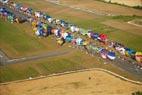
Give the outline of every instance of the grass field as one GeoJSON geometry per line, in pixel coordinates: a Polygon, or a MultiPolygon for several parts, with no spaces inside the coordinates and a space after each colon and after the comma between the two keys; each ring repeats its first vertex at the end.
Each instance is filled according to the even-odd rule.
{"type": "MultiPolygon", "coordinates": [[[[3,82],[26,78],[31,77],[29,76],[35,77],[33,76],[45,75],[53,73],[84,68],[90,68],[95,67],[104,68],[115,72],[124,76],[128,77],[132,79],[136,79],[126,72],[121,71],[120,69],[116,67],[111,64],[105,65],[101,64],[105,62],[104,61],[96,57],[91,57],[83,53],[76,51],[76,53],[71,54],[64,56],[52,58],[49,58],[32,62],[27,62],[19,64],[13,64],[4,66],[0,66],[0,82],[3,82]]],[[[87,29],[90,28],[95,30],[95,32],[104,33],[109,35],[109,38],[122,43],[129,47],[137,50],[141,50],[142,44],[141,45],[142,42],[141,35],[137,35],[135,32],[131,33],[130,32],[126,30],[126,31],[112,27],[102,24],[102,22],[109,20],[115,20],[113,21],[123,22],[131,20],[138,18],[142,18],[139,16],[132,17],[134,16],[113,17],[99,16],[93,14],[89,14],[81,11],[68,8],[62,6],[58,6],[44,1],[34,0],[22,0],[17,0],[17,1],[36,9],[46,11],[50,15],[55,17],[58,18],[64,19],[68,21],[76,24],[82,27],[87,29]]],[[[11,24],[0,19],[0,48],[1,48],[11,57],[16,57],[29,55],[38,54],[47,51],[55,50],[58,49],[55,40],[51,37],[39,39],[33,34],[31,26],[27,23],[19,25],[20,24],[11,24]]],[[[62,50],[68,46],[64,46],[66,47],[61,47],[62,50]]],[[[142,79],[137,79],[140,80],[142,79]]]]}

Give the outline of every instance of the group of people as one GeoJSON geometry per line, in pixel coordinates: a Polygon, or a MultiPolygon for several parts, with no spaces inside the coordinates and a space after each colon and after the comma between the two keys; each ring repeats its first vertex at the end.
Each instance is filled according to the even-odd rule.
{"type": "MultiPolygon", "coordinates": [[[[122,58],[129,57],[125,59],[129,59],[130,58],[136,60],[138,65],[142,66],[142,52],[136,52],[135,50],[128,48],[125,46],[121,44],[114,41],[111,41],[109,40],[107,35],[106,34],[102,34],[96,33],[92,30],[87,30],[79,27],[73,24],[66,22],[67,21],[57,19],[52,17],[47,14],[40,11],[33,11],[33,9],[28,7],[23,6],[20,4],[14,2],[10,2],[8,3],[10,7],[11,8],[12,8],[16,11],[22,12],[24,14],[28,16],[27,22],[28,20],[31,24],[34,32],[36,36],[40,37],[44,37],[48,36],[52,34],[52,35],[54,34],[57,39],[57,43],[60,45],[62,45],[66,42],[70,43],[74,46],[76,46],[83,47],[88,53],[95,54],[99,54],[102,58],[107,59],[114,60],[119,56],[121,56],[122,58]]],[[[5,17],[5,8],[0,8],[0,14],[4,15],[5,17]]],[[[11,13],[13,17],[15,15],[11,13]]],[[[10,13],[7,11],[6,11],[6,12],[10,13]]]]}

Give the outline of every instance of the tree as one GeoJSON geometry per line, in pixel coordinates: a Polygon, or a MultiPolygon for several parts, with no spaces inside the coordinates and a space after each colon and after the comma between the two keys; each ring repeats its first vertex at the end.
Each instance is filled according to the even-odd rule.
{"type": "Polygon", "coordinates": [[[132,95],[142,95],[142,92],[141,91],[137,91],[137,92],[132,93],[132,95]]]}

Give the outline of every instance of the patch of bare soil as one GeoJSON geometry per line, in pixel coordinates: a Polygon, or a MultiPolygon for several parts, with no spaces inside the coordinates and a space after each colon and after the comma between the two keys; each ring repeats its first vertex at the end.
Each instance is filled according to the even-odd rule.
{"type": "Polygon", "coordinates": [[[58,76],[50,77],[45,78],[36,80],[28,81],[17,83],[13,83],[6,85],[1,85],[0,88],[0,94],[3,95],[131,95],[131,93],[142,89],[142,85],[133,84],[129,82],[125,81],[124,81],[109,74],[101,71],[84,71],[86,72],[81,72],[70,74],[58,76]]]}

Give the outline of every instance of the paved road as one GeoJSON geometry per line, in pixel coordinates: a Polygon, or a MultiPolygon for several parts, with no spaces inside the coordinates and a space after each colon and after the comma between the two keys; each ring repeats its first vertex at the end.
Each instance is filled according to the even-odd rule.
{"type": "Polygon", "coordinates": [[[9,59],[7,55],[1,50],[0,51],[0,62],[2,65],[7,64],[11,64],[23,62],[30,61],[34,60],[33,61],[40,59],[51,57],[60,56],[70,53],[71,49],[65,49],[67,50],[62,51],[64,50],[61,51],[57,50],[59,51],[55,50],[57,51],[45,52],[45,53],[32,56],[28,56],[20,58],[13,59],[9,59]]]}
{"type": "Polygon", "coordinates": [[[118,58],[114,61],[116,62],[113,62],[114,65],[124,70],[124,72],[128,72],[134,76],[135,77],[136,77],[142,81],[142,69],[141,68],[137,68],[139,67],[135,64],[131,63],[127,61],[125,61],[121,59],[118,59],[118,58]]]}

